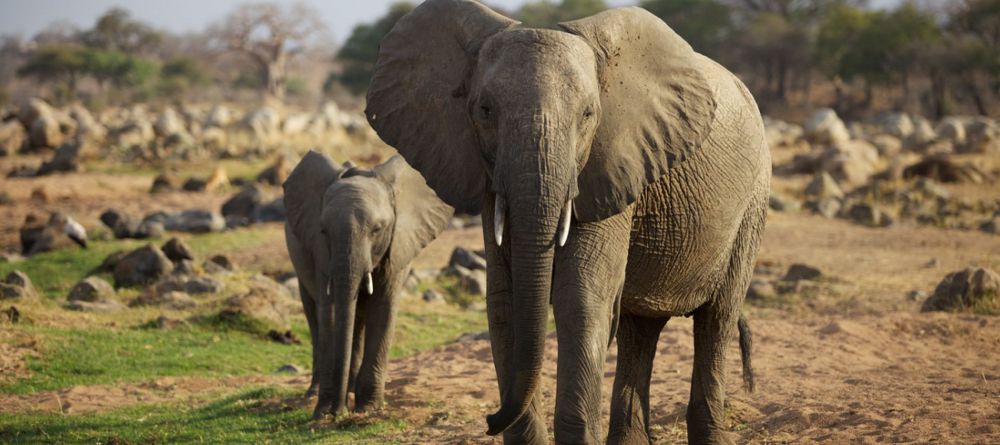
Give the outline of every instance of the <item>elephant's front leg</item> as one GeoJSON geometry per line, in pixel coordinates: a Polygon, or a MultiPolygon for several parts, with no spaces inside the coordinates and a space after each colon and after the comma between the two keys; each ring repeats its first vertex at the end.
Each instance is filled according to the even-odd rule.
{"type": "MultiPolygon", "coordinates": [[[[512,317],[517,316],[513,312],[511,301],[511,280],[508,258],[505,254],[508,250],[497,246],[494,236],[493,221],[484,212],[483,225],[485,247],[488,265],[487,288],[487,311],[493,358],[501,394],[506,390],[505,382],[509,381],[509,373],[516,372],[518,364],[511,361],[513,344],[512,317]]],[[[527,412],[503,433],[504,444],[548,444],[547,432],[539,393],[536,391],[527,412]]],[[[487,200],[484,208],[493,208],[492,194],[487,200]]]]}
{"type": "Polygon", "coordinates": [[[400,273],[388,274],[377,278],[375,283],[376,291],[368,300],[365,313],[365,336],[363,357],[357,377],[355,391],[355,411],[362,412],[380,408],[384,401],[384,390],[388,372],[388,356],[393,333],[397,308],[397,295],[408,273],[408,268],[400,273]]]}
{"type": "Polygon", "coordinates": [[[614,302],[621,291],[625,273],[631,228],[631,210],[599,222],[577,224],[571,230],[569,240],[565,246],[557,249],[554,265],[552,304],[556,323],[558,343],[557,391],[554,425],[556,442],[562,444],[592,444],[603,442],[601,431],[601,393],[604,363],[608,349],[614,302]]]}
{"type": "Polygon", "coordinates": [[[309,294],[304,285],[300,281],[299,288],[300,296],[310,332],[312,357],[312,375],[310,384],[305,394],[305,397],[312,397],[318,394],[320,384],[319,376],[320,356],[319,329],[317,319],[317,309],[313,296],[309,294]]]}

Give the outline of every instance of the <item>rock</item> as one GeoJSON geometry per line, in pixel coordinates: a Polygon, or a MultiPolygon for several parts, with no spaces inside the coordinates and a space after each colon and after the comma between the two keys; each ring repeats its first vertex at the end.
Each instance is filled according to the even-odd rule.
{"type": "Polygon", "coordinates": [[[950,141],[956,147],[966,145],[966,138],[965,125],[963,121],[957,118],[949,117],[942,120],[938,125],[936,129],[936,132],[939,138],[950,141]]]}
{"type": "Polygon", "coordinates": [[[249,291],[232,296],[224,302],[224,310],[218,315],[222,318],[231,318],[235,316],[241,316],[263,321],[268,324],[284,329],[288,328],[288,321],[291,311],[297,309],[290,295],[282,286],[274,282],[274,286],[252,285],[249,291]]]}
{"type": "Polygon", "coordinates": [[[297,344],[301,344],[301,340],[290,330],[285,330],[282,332],[271,329],[267,334],[268,339],[275,342],[287,345],[297,344]]]}
{"type": "Polygon", "coordinates": [[[153,126],[154,132],[161,137],[166,137],[181,133],[188,133],[183,120],[177,112],[172,108],[168,107],[160,114],[153,126]]]}
{"type": "Polygon", "coordinates": [[[485,270],[469,270],[459,266],[455,268],[460,270],[458,286],[463,291],[472,295],[486,295],[487,287],[487,278],[485,270]]]}
{"type": "Polygon", "coordinates": [[[176,310],[183,310],[192,309],[198,306],[198,302],[185,292],[177,290],[162,292],[150,289],[131,301],[128,305],[133,307],[144,306],[158,306],[176,310]]]}
{"type": "Polygon", "coordinates": [[[908,179],[918,177],[923,177],[946,183],[960,183],[967,182],[979,184],[983,182],[983,175],[973,168],[959,165],[944,157],[938,156],[933,156],[924,159],[916,163],[905,168],[903,174],[904,178],[908,179]]]}
{"type": "Polygon", "coordinates": [[[90,276],[77,283],[71,290],[67,298],[69,302],[78,301],[95,302],[108,300],[115,296],[115,291],[111,284],[101,278],[94,276],[90,276]]]}
{"type": "Polygon", "coordinates": [[[782,279],[784,281],[815,280],[821,277],[822,275],[821,271],[817,268],[808,265],[797,263],[790,266],[788,270],[782,279]]]}
{"type": "Polygon", "coordinates": [[[777,293],[773,285],[769,282],[762,280],[755,279],[751,283],[748,289],[746,298],[750,301],[767,301],[777,299],[777,293]]]}
{"type": "Polygon", "coordinates": [[[921,311],[955,311],[972,309],[978,312],[995,313],[1000,312],[1000,275],[991,270],[979,267],[970,267],[963,270],[950,273],[937,285],[932,295],[923,304],[921,311]]]}
{"type": "Polygon", "coordinates": [[[919,301],[928,298],[928,294],[926,292],[919,290],[912,290],[906,293],[906,299],[910,301],[919,301]]]}
{"type": "Polygon", "coordinates": [[[66,215],[58,211],[52,213],[45,224],[41,224],[39,219],[30,213],[27,217],[24,224],[20,230],[20,235],[23,255],[28,256],[67,247],[73,243],[65,233],[64,227],[67,221],[66,215]]]}
{"type": "Polygon", "coordinates": [[[33,150],[41,148],[54,148],[63,144],[64,138],[58,119],[54,115],[49,114],[41,116],[33,122],[29,128],[29,136],[30,146],[33,150]]]}
{"type": "Polygon", "coordinates": [[[29,277],[24,273],[17,270],[13,270],[8,274],[0,284],[0,300],[24,300],[37,298],[38,294],[33,285],[29,277]]]}
{"type": "Polygon", "coordinates": [[[8,122],[0,122],[0,157],[12,155],[19,151],[27,138],[27,134],[22,125],[15,121],[8,122]]]}
{"type": "Polygon", "coordinates": [[[1000,233],[1000,217],[994,215],[993,217],[985,221],[980,224],[979,229],[984,232],[996,235],[1000,233]]]}
{"type": "Polygon", "coordinates": [[[181,260],[174,263],[174,268],[171,274],[184,276],[187,275],[191,275],[197,273],[198,271],[194,264],[194,262],[190,260],[181,260]]]}
{"type": "Polygon", "coordinates": [[[183,260],[194,260],[194,253],[186,243],[178,238],[174,237],[167,241],[161,248],[163,252],[172,262],[176,263],[183,260]]]}
{"type": "Polygon", "coordinates": [[[891,157],[897,154],[899,154],[902,149],[903,145],[902,141],[898,137],[887,134],[881,134],[874,137],[870,141],[877,151],[880,156],[885,157],[891,157]]]}
{"type": "Polygon", "coordinates": [[[832,197],[827,197],[811,203],[811,208],[818,214],[827,218],[835,218],[842,207],[841,201],[839,199],[832,197]]]}
{"type": "Polygon", "coordinates": [[[886,227],[891,226],[894,222],[893,217],[882,209],[880,206],[863,203],[858,203],[851,206],[847,213],[848,218],[860,224],[872,227],[886,227]]]}
{"type": "Polygon", "coordinates": [[[115,288],[145,285],[155,282],[170,272],[174,265],[159,249],[152,245],[146,245],[127,254],[116,265],[113,273],[115,288]]]}
{"type": "Polygon", "coordinates": [[[151,123],[144,119],[140,118],[136,118],[112,132],[112,136],[117,145],[124,147],[144,147],[151,143],[155,138],[155,132],[151,123]]]}
{"type": "Polygon", "coordinates": [[[180,177],[171,172],[164,172],[155,177],[149,193],[159,193],[180,190],[183,184],[180,177]]]}
{"type": "Polygon", "coordinates": [[[224,271],[231,272],[237,270],[237,266],[229,257],[220,254],[212,257],[207,261],[205,265],[207,271],[210,264],[224,271]]]}
{"type": "Polygon", "coordinates": [[[797,211],[801,208],[801,204],[797,201],[793,199],[773,191],[772,191],[769,197],[769,207],[773,210],[783,212],[797,211]]]}
{"type": "Polygon", "coordinates": [[[987,118],[975,118],[966,124],[965,128],[967,137],[966,145],[960,148],[959,153],[996,153],[1000,152],[1000,125],[987,118]]]}
{"type": "Polygon", "coordinates": [[[913,127],[913,132],[905,140],[907,148],[912,149],[919,149],[936,140],[937,139],[937,135],[930,122],[923,118],[918,116],[912,117],[913,127]]]}
{"type": "Polygon", "coordinates": [[[862,185],[874,174],[878,156],[877,150],[869,143],[862,141],[849,141],[839,143],[830,147],[823,155],[820,162],[820,169],[828,173],[842,184],[853,185],[862,185]]]}
{"type": "Polygon", "coordinates": [[[470,270],[486,270],[486,260],[476,253],[462,247],[456,247],[452,253],[448,263],[449,267],[460,266],[470,270]]]}
{"type": "Polygon", "coordinates": [[[439,292],[433,289],[427,289],[422,295],[422,301],[429,303],[443,303],[446,301],[444,296],[439,292]]]}
{"type": "Polygon", "coordinates": [[[155,293],[164,293],[176,291],[180,291],[189,294],[221,293],[225,287],[223,283],[211,277],[206,276],[202,277],[187,277],[180,275],[172,275],[165,278],[154,287],[155,293]]]}
{"type": "Polygon", "coordinates": [[[205,191],[206,187],[206,181],[201,179],[192,177],[188,179],[184,182],[182,186],[182,190],[190,192],[198,192],[205,191]]]}
{"type": "Polygon", "coordinates": [[[919,191],[924,195],[935,199],[948,200],[951,196],[950,192],[940,184],[933,180],[928,178],[919,178],[914,185],[915,190],[919,191]]]}
{"type": "Polygon", "coordinates": [[[266,168],[257,175],[256,180],[258,182],[278,186],[282,185],[288,177],[292,170],[293,166],[285,156],[280,156],[270,166],[266,168]]]}
{"type": "Polygon", "coordinates": [[[220,128],[216,127],[209,127],[204,130],[201,135],[201,141],[204,146],[209,149],[214,150],[222,149],[226,144],[228,140],[228,136],[226,132],[220,128]]]}
{"type": "Polygon", "coordinates": [[[281,118],[275,110],[265,107],[251,112],[246,115],[240,123],[240,127],[251,132],[258,140],[269,140],[280,135],[281,118]]]}
{"type": "Polygon", "coordinates": [[[908,138],[914,131],[914,124],[910,117],[904,113],[891,113],[884,116],[881,120],[882,131],[886,133],[897,137],[902,140],[908,138]]]}
{"type": "Polygon", "coordinates": [[[2,190],[0,193],[0,206],[8,206],[13,205],[15,201],[8,191],[2,190]]]}
{"type": "Polygon", "coordinates": [[[69,302],[64,305],[66,309],[85,312],[115,312],[126,308],[127,307],[118,301],[110,300],[104,301],[89,302],[85,301],[75,301],[69,302]]]}
{"type": "Polygon", "coordinates": [[[807,120],[803,128],[805,136],[810,142],[820,144],[833,144],[847,141],[850,139],[850,135],[845,125],[832,109],[824,108],[813,112],[807,120]]]}
{"type": "Polygon", "coordinates": [[[206,128],[211,127],[223,128],[229,125],[233,120],[231,111],[224,105],[215,105],[209,113],[205,120],[204,125],[206,128]]]}
{"type": "Polygon", "coordinates": [[[20,311],[13,305],[8,308],[0,311],[0,321],[12,324],[16,324],[20,321],[21,315],[20,311]]]}
{"type": "Polygon", "coordinates": [[[304,373],[305,371],[304,369],[296,365],[292,364],[285,364],[277,369],[276,372],[280,374],[284,374],[297,375],[304,373]]]}
{"type": "Polygon", "coordinates": [[[283,222],[287,220],[287,215],[283,198],[277,198],[265,204],[256,207],[254,211],[251,219],[256,222],[283,222]]]}
{"type": "Polygon", "coordinates": [[[826,172],[818,172],[805,189],[805,195],[820,198],[834,198],[841,199],[844,197],[844,193],[835,179],[826,172]]]}
{"type": "MultiPolygon", "coordinates": [[[[87,149],[82,142],[71,141],[59,146],[51,159],[43,163],[39,168],[37,172],[37,176],[42,176],[57,172],[71,172],[80,170],[79,160],[87,149]]],[[[88,151],[94,151],[92,148],[88,151]]]]}
{"type": "Polygon", "coordinates": [[[124,251],[116,251],[106,256],[100,265],[91,272],[94,273],[112,273],[118,262],[127,255],[128,252],[124,251]]]}
{"type": "Polygon", "coordinates": [[[256,185],[250,184],[227,200],[223,205],[221,211],[223,216],[227,218],[236,217],[251,220],[257,207],[261,205],[268,198],[264,194],[256,185]]]}
{"type": "Polygon", "coordinates": [[[79,104],[73,104],[69,110],[69,116],[77,123],[77,130],[75,135],[78,140],[96,142],[102,142],[107,135],[107,129],[95,119],[91,113],[86,108],[79,104]]]}
{"type": "Polygon", "coordinates": [[[225,220],[220,214],[207,210],[195,209],[192,209],[170,214],[161,212],[155,213],[147,216],[144,221],[160,222],[166,230],[193,233],[203,233],[216,232],[224,230],[226,226],[225,220]]]}

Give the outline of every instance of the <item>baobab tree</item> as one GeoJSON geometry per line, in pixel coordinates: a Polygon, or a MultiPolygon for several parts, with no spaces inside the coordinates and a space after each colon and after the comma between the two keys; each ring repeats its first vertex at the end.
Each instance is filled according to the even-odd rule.
{"type": "Polygon", "coordinates": [[[222,49],[245,54],[252,61],[259,71],[263,86],[268,97],[281,100],[285,97],[286,69],[289,58],[303,49],[311,39],[325,32],[326,27],[319,19],[319,14],[313,9],[301,3],[296,3],[286,7],[277,3],[253,3],[240,6],[226,17],[223,21],[212,28],[210,32],[215,41],[222,49]]]}

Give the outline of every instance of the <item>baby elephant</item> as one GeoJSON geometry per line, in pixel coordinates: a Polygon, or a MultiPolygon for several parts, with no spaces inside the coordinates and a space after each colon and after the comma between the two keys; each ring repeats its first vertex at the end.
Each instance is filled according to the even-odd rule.
{"type": "Polygon", "coordinates": [[[290,257],[299,278],[301,298],[311,333],[313,348],[313,377],[307,395],[320,394],[313,417],[345,411],[348,389],[355,391],[355,411],[363,411],[382,405],[388,358],[399,292],[418,253],[441,232],[453,214],[453,209],[438,198],[421,176],[398,155],[370,170],[342,167],[323,154],[311,150],[293,171],[284,185],[284,200],[288,217],[285,233],[290,257]]]}

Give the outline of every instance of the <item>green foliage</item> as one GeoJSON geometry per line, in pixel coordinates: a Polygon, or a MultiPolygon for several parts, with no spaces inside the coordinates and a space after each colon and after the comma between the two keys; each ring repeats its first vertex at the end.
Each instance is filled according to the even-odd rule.
{"type": "Polygon", "coordinates": [[[391,5],[387,13],[373,23],[357,25],[336,55],[336,59],[344,64],[344,70],[342,74],[332,75],[331,78],[342,84],[355,94],[360,94],[367,90],[376,58],[379,43],[395,24],[397,20],[414,8],[414,4],[407,2],[399,2],[391,5]]]}
{"type": "Polygon", "coordinates": [[[608,9],[604,0],[563,0],[558,4],[550,0],[541,0],[522,5],[515,14],[515,18],[520,21],[526,26],[541,28],[553,28],[560,22],[573,20],[589,16],[608,9]]]}
{"type": "Polygon", "coordinates": [[[44,47],[37,50],[28,59],[17,71],[18,76],[25,77],[33,77],[42,82],[67,80],[72,81],[85,70],[86,63],[85,50],[79,47],[58,45],[44,47]]]}
{"type": "Polygon", "coordinates": [[[92,444],[97,443],[120,444],[197,443],[292,443],[310,444],[331,443],[384,443],[383,435],[407,427],[402,421],[382,420],[317,429],[312,425],[310,411],[290,407],[286,401],[294,400],[300,393],[300,389],[250,388],[202,406],[178,403],[138,405],[96,415],[26,414],[0,414],[0,442],[14,444],[92,444]]]}
{"type": "Polygon", "coordinates": [[[660,18],[689,43],[697,51],[712,57],[716,57],[723,53],[723,49],[733,30],[732,9],[729,5],[717,0],[648,0],[641,3],[641,6],[660,18]]]}
{"type": "Polygon", "coordinates": [[[99,17],[93,28],[80,34],[80,41],[85,45],[93,48],[111,51],[118,51],[130,54],[152,49],[158,47],[162,40],[162,35],[147,25],[132,18],[128,10],[118,7],[114,7],[99,17]]]}

